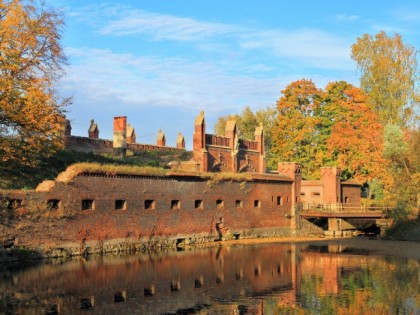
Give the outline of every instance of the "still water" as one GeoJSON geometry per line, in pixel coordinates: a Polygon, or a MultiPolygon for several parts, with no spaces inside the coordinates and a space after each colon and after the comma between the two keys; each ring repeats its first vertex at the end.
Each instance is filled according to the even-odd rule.
{"type": "Polygon", "coordinates": [[[69,260],[51,260],[39,262],[35,265],[0,265],[0,314],[228,314],[420,314],[420,261],[415,257],[401,257],[364,249],[357,249],[336,242],[241,245],[162,252],[150,254],[93,256],[88,258],[76,258],[69,260]]]}

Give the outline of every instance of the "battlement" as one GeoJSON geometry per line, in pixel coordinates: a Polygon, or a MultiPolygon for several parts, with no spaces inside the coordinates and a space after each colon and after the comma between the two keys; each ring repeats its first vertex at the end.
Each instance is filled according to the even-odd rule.
{"type": "Polygon", "coordinates": [[[71,125],[69,120],[66,120],[63,128],[63,132],[65,148],[80,152],[107,153],[112,153],[117,157],[122,157],[126,155],[126,151],[130,150],[134,152],[145,151],[185,151],[185,139],[181,132],[178,133],[176,146],[166,146],[166,137],[163,131],[159,128],[156,144],[145,144],[136,142],[136,135],[135,128],[128,123],[126,116],[116,116],[113,123],[114,129],[113,140],[103,139],[99,139],[99,126],[92,118],[88,131],[88,137],[78,136],[71,135],[71,125]]]}
{"type": "Polygon", "coordinates": [[[255,134],[255,140],[249,140],[239,139],[236,121],[231,120],[226,123],[225,136],[221,136],[210,134],[206,134],[205,129],[205,123],[204,112],[200,112],[200,115],[196,117],[195,122],[193,154],[193,160],[200,165],[200,171],[207,172],[238,172],[265,173],[264,134],[262,126],[257,127],[255,134]]]}

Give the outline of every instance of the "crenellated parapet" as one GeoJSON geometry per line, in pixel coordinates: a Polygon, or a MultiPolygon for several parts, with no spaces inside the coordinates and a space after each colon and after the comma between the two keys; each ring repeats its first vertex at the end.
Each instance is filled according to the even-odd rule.
{"type": "Polygon", "coordinates": [[[204,111],[195,119],[194,140],[193,155],[193,160],[200,165],[200,171],[207,172],[231,172],[238,173],[242,172],[265,173],[264,133],[262,125],[256,128],[254,140],[245,140],[239,138],[239,131],[235,120],[230,120],[226,123],[225,136],[221,136],[205,133],[205,126],[204,111]]]}

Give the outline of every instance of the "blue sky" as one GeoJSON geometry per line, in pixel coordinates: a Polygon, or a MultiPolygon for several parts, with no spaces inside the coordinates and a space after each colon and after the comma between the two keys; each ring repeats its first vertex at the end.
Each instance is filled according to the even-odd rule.
{"type": "Polygon", "coordinates": [[[136,130],[138,143],[155,143],[159,127],[165,132],[168,145],[175,145],[178,130],[184,134],[188,149],[192,146],[193,120],[202,109],[206,112],[207,131],[211,132],[218,116],[238,113],[247,105],[256,110],[274,105],[284,87],[295,80],[303,78],[312,79],[318,87],[324,87],[328,82],[342,80],[358,85],[359,74],[350,56],[351,45],[364,33],[375,34],[382,30],[391,35],[398,33],[403,36],[404,42],[413,46],[418,50],[420,46],[420,1],[357,0],[343,1],[214,0],[210,1],[176,0],[99,1],[58,0],[47,3],[63,10],[66,23],[62,41],[70,63],[59,89],[61,96],[73,96],[73,103],[68,109],[68,117],[72,120],[73,134],[86,136],[91,118],[99,124],[101,138],[112,139],[112,117],[125,115],[136,130]]]}

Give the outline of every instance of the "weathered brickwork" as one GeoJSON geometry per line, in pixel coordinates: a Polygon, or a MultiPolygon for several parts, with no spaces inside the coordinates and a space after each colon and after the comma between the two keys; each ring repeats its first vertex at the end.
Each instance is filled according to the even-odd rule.
{"type": "Polygon", "coordinates": [[[301,181],[300,198],[304,208],[307,209],[313,207],[325,206],[334,208],[338,207],[361,206],[361,184],[353,180],[345,181],[341,181],[340,177],[341,171],[335,167],[323,167],[321,170],[321,180],[305,180],[301,181]]]}
{"type": "Polygon", "coordinates": [[[89,174],[76,177],[72,183],[68,184],[57,182],[45,193],[45,203],[49,200],[60,200],[60,206],[66,207],[66,211],[76,214],[72,222],[72,230],[77,233],[77,238],[103,239],[133,237],[137,238],[194,236],[195,235],[217,237],[216,224],[221,220],[231,235],[236,234],[245,237],[255,229],[274,229],[278,229],[277,233],[290,234],[291,221],[287,216],[291,210],[290,180],[272,181],[265,179],[242,182],[223,182],[212,184],[198,177],[171,176],[159,177],[129,176],[118,176],[108,177],[98,174],[89,174]]]}

